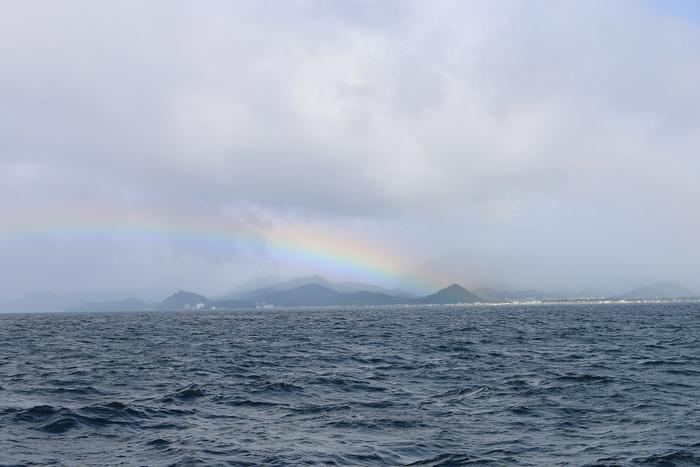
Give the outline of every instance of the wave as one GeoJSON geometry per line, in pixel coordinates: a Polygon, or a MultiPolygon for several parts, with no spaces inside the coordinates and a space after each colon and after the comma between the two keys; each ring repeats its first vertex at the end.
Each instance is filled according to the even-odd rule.
{"type": "Polygon", "coordinates": [[[299,392],[303,392],[304,388],[291,383],[281,382],[268,382],[250,391],[254,393],[269,392],[286,393],[299,392]]]}
{"type": "Polygon", "coordinates": [[[504,465],[500,462],[492,459],[486,459],[468,454],[456,453],[444,453],[431,458],[414,462],[407,464],[403,464],[407,467],[442,467],[468,465],[504,465]]]}
{"type": "Polygon", "coordinates": [[[592,374],[588,373],[580,374],[574,374],[570,373],[557,376],[555,379],[559,381],[569,381],[583,383],[591,382],[592,383],[607,383],[611,382],[615,380],[615,378],[607,376],[592,374]]]}
{"type": "Polygon", "coordinates": [[[466,388],[450,390],[446,392],[440,394],[432,397],[441,398],[454,398],[456,397],[464,399],[480,397],[484,396],[493,390],[487,386],[482,386],[475,389],[473,388],[466,388]]]}
{"type": "Polygon", "coordinates": [[[198,398],[207,395],[207,392],[205,388],[197,384],[193,383],[174,392],[166,395],[161,398],[162,401],[167,402],[171,402],[175,400],[188,400],[198,398]]]}
{"type": "Polygon", "coordinates": [[[675,450],[661,454],[654,454],[644,457],[639,457],[632,459],[632,462],[645,465],[670,466],[680,467],[700,465],[700,456],[694,454],[686,450],[675,450]]]}
{"type": "Polygon", "coordinates": [[[29,424],[31,429],[53,434],[60,434],[81,427],[100,427],[111,424],[116,424],[125,423],[122,421],[104,417],[92,417],[81,414],[74,410],[64,407],[56,407],[48,405],[39,405],[24,409],[16,409],[14,415],[14,421],[29,424]]]}

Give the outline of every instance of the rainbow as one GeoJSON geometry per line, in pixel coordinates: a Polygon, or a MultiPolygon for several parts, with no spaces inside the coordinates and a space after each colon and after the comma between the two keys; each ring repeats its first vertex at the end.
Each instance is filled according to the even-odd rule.
{"type": "Polygon", "coordinates": [[[89,218],[73,219],[67,222],[65,217],[59,217],[39,223],[30,221],[0,226],[0,241],[25,241],[32,238],[77,238],[93,241],[100,238],[127,238],[154,241],[182,242],[217,251],[224,249],[239,248],[247,249],[281,264],[341,279],[359,280],[391,286],[402,285],[418,291],[433,291],[440,285],[432,278],[414,274],[407,276],[406,271],[414,268],[405,257],[392,249],[356,235],[341,234],[329,229],[297,224],[257,230],[234,223],[217,223],[189,220],[185,222],[158,222],[140,218],[128,218],[118,221],[100,213],[89,218]]]}

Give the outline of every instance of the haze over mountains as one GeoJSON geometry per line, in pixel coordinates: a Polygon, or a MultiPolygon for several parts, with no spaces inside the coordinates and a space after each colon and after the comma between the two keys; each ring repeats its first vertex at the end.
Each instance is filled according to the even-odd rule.
{"type": "Polygon", "coordinates": [[[692,297],[697,296],[696,292],[680,285],[668,282],[660,282],[655,284],[639,288],[625,293],[619,296],[621,298],[634,299],[632,298],[645,299],[671,298],[686,297],[692,297]]]}
{"type": "Polygon", "coordinates": [[[314,275],[308,277],[296,278],[285,280],[274,280],[274,276],[257,280],[248,281],[249,287],[238,287],[228,294],[219,297],[219,299],[252,299],[266,295],[274,291],[282,291],[294,289],[309,284],[317,284],[337,292],[346,294],[360,292],[371,292],[385,294],[397,297],[411,298],[415,296],[401,289],[389,289],[376,285],[350,281],[332,282],[319,275],[314,275]]]}
{"type": "Polygon", "coordinates": [[[112,307],[103,304],[117,305],[125,311],[132,311],[135,298],[128,298],[138,296],[142,298],[138,302],[148,304],[157,299],[155,294],[138,291],[109,290],[78,293],[59,293],[44,291],[28,294],[16,300],[10,301],[0,300],[0,312],[28,313],[59,312],[78,307],[90,308],[96,311],[112,311],[107,309],[112,307]]]}
{"type": "Polygon", "coordinates": [[[93,292],[80,294],[60,294],[45,292],[30,294],[18,300],[0,305],[0,312],[29,313],[69,311],[74,312],[88,312],[203,309],[234,309],[273,306],[278,307],[319,306],[344,306],[446,304],[488,302],[492,303],[539,300],[600,299],[624,300],[629,299],[663,299],[698,298],[698,293],[680,285],[668,282],[661,282],[636,289],[620,294],[613,294],[593,289],[570,294],[545,292],[533,289],[499,289],[483,287],[469,290],[457,284],[453,284],[427,296],[417,296],[400,289],[389,289],[377,285],[345,281],[334,282],[318,275],[289,279],[272,276],[250,280],[219,296],[211,297],[196,293],[181,290],[162,300],[144,300],[116,291],[93,292]]]}

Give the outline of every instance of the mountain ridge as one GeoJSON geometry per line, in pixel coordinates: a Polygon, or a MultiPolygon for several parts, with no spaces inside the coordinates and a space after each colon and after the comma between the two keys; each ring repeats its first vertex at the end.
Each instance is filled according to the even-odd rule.
{"type": "Polygon", "coordinates": [[[344,281],[336,282],[329,280],[322,276],[318,275],[287,279],[275,282],[265,281],[266,278],[254,279],[236,287],[234,292],[217,297],[218,300],[233,299],[252,299],[277,291],[290,290],[308,284],[318,284],[341,293],[370,292],[375,292],[400,297],[414,297],[414,295],[401,289],[396,288],[390,289],[377,285],[351,281],[344,281]],[[263,284],[262,286],[247,287],[246,284],[252,285],[263,284]]]}
{"type": "MultiPolygon", "coordinates": [[[[202,295],[181,290],[166,298],[158,308],[164,310],[200,309],[204,308],[213,309],[224,309],[249,308],[263,306],[296,307],[313,306],[358,306],[412,304],[416,305],[431,304],[473,303],[481,301],[479,297],[460,285],[453,284],[430,295],[418,298],[397,296],[369,290],[363,290],[356,292],[341,292],[327,286],[325,280],[324,283],[305,283],[297,287],[280,290],[269,288],[258,289],[239,296],[241,298],[209,299],[202,295]]],[[[304,278],[302,282],[309,278],[304,278]]]]}
{"type": "Polygon", "coordinates": [[[17,312],[61,312],[168,310],[203,309],[233,309],[275,306],[283,307],[306,306],[355,306],[407,304],[418,305],[489,302],[494,303],[533,299],[538,300],[601,299],[612,300],[700,298],[699,294],[692,290],[672,282],[660,282],[642,287],[618,295],[608,294],[598,289],[588,289],[575,294],[555,294],[532,289],[524,290],[481,287],[472,291],[457,284],[452,284],[430,295],[415,297],[400,289],[392,289],[356,282],[332,282],[319,275],[274,282],[276,277],[261,278],[245,282],[239,289],[245,289],[244,285],[255,286],[271,281],[273,287],[254,288],[240,291],[234,297],[219,297],[209,298],[201,294],[180,290],[160,301],[145,301],[131,296],[125,299],[117,299],[118,291],[88,292],[81,294],[60,294],[49,292],[29,294],[20,299],[2,305],[0,311],[17,312]]]}

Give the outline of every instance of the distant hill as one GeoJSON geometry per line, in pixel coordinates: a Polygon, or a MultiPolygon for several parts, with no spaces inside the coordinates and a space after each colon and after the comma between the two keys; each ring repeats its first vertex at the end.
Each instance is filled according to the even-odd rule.
{"type": "MultiPolygon", "coordinates": [[[[148,303],[132,297],[120,300],[88,301],[81,304],[66,306],[59,311],[85,312],[96,311],[140,311],[153,309],[168,311],[199,309],[232,309],[251,308],[261,305],[270,305],[284,307],[311,306],[359,306],[413,304],[440,304],[471,303],[481,301],[479,297],[468,290],[456,284],[450,286],[426,297],[418,298],[394,295],[382,292],[383,288],[377,287],[372,290],[351,291],[357,286],[366,286],[366,284],[351,283],[345,284],[350,292],[345,292],[317,283],[308,283],[299,286],[283,290],[264,288],[246,292],[247,298],[223,299],[210,299],[201,294],[180,290],[159,303],[148,303]]],[[[55,305],[55,295],[49,294],[43,299],[55,305]]],[[[319,277],[313,277],[315,281],[319,277]]]]}
{"type": "Polygon", "coordinates": [[[10,302],[0,304],[0,312],[15,313],[41,313],[62,312],[70,308],[77,307],[85,303],[100,302],[118,301],[131,294],[134,291],[102,290],[67,294],[50,292],[48,291],[31,293],[10,302]]]}
{"type": "MultiPolygon", "coordinates": [[[[355,282],[332,282],[319,275],[276,282],[274,277],[251,280],[246,284],[255,288],[237,291],[234,296],[210,299],[201,294],[180,290],[159,303],[151,303],[134,298],[119,299],[117,291],[92,292],[80,294],[59,294],[48,292],[31,294],[13,302],[0,305],[0,312],[57,312],[64,311],[79,312],[165,310],[170,311],[194,309],[239,309],[267,305],[283,307],[310,306],[356,306],[418,304],[451,304],[489,301],[494,302],[533,299],[561,299],[566,297],[533,289],[525,290],[501,290],[490,288],[478,288],[473,292],[455,283],[426,297],[415,297],[399,289],[387,289],[380,286],[355,282]],[[256,287],[271,282],[268,287],[256,287]]],[[[693,298],[699,297],[698,293],[680,285],[668,282],[660,282],[610,298],[617,299],[648,299],[693,298]]],[[[568,298],[605,298],[606,292],[589,288],[568,298]]]]}
{"type": "MultiPolygon", "coordinates": [[[[244,300],[248,301],[252,300],[254,301],[260,298],[283,291],[270,287],[266,287],[262,288],[245,291],[236,294],[232,297],[223,298],[223,300],[244,300]]],[[[217,300],[222,300],[221,298],[217,300]]]]}
{"type": "MultiPolygon", "coordinates": [[[[236,294],[236,298],[210,299],[201,294],[180,290],[159,303],[149,303],[136,298],[97,300],[85,300],[90,294],[62,295],[48,292],[32,294],[2,307],[0,311],[13,312],[49,312],[53,311],[92,312],[162,310],[171,311],[197,309],[239,309],[267,305],[283,307],[312,306],[356,306],[418,304],[450,304],[535,299],[557,299],[561,296],[536,290],[502,290],[487,288],[476,289],[475,293],[457,284],[453,284],[425,297],[411,297],[404,291],[387,289],[377,286],[353,282],[333,283],[318,275],[275,283],[271,286],[242,291],[236,294]]],[[[680,285],[668,282],[662,282],[630,291],[614,298],[623,299],[658,299],[699,297],[697,293],[680,285]]],[[[603,298],[604,292],[592,289],[581,292],[577,298],[603,298]]],[[[265,281],[250,281],[250,285],[259,285],[265,281]]]]}
{"type": "Polygon", "coordinates": [[[342,304],[345,299],[344,295],[323,285],[314,283],[302,285],[292,289],[286,290],[274,291],[258,297],[260,301],[279,306],[325,306],[342,304]]]}
{"type": "Polygon", "coordinates": [[[465,288],[457,284],[453,284],[431,295],[415,300],[416,303],[427,304],[444,304],[467,303],[473,303],[483,301],[480,297],[471,292],[465,288]]]}
{"type": "Polygon", "coordinates": [[[233,293],[218,297],[217,300],[244,299],[253,299],[260,296],[264,296],[276,292],[294,289],[305,285],[316,284],[333,289],[333,284],[321,276],[315,275],[313,276],[273,281],[268,281],[264,278],[254,279],[236,287],[233,293]],[[246,285],[253,285],[251,287],[246,285]]]}
{"type": "Polygon", "coordinates": [[[308,283],[295,288],[284,290],[277,290],[266,288],[247,292],[247,298],[229,301],[210,301],[207,305],[219,308],[235,308],[253,304],[253,302],[285,307],[304,306],[355,306],[378,305],[441,303],[471,303],[480,301],[480,298],[459,285],[453,285],[425,298],[416,298],[396,296],[380,292],[363,291],[347,293],[340,292],[324,285],[316,283],[308,283]]]}
{"type": "Polygon", "coordinates": [[[209,301],[205,296],[198,294],[181,290],[165,299],[160,305],[158,309],[165,310],[180,310],[194,308],[199,304],[208,305],[209,301]]]}
{"type": "Polygon", "coordinates": [[[375,285],[364,283],[348,281],[334,283],[333,288],[338,291],[347,293],[362,292],[371,292],[384,294],[397,297],[412,298],[416,296],[404,290],[397,288],[390,289],[375,285]]]}
{"type": "Polygon", "coordinates": [[[118,301],[96,302],[90,302],[74,307],[69,308],[65,311],[74,312],[94,312],[143,311],[153,309],[153,305],[142,301],[132,297],[118,301]]]}
{"type": "Polygon", "coordinates": [[[281,291],[295,289],[307,285],[314,284],[323,286],[334,290],[334,283],[319,275],[315,275],[311,276],[290,279],[269,285],[268,288],[272,288],[281,291]]]}
{"type": "Polygon", "coordinates": [[[302,286],[314,284],[319,285],[340,293],[372,292],[384,294],[397,297],[413,297],[413,295],[401,289],[389,289],[376,285],[350,281],[338,282],[333,282],[319,275],[297,278],[275,282],[270,281],[265,278],[255,279],[247,282],[246,284],[255,286],[251,287],[247,287],[243,284],[239,286],[231,293],[217,298],[217,300],[228,300],[232,299],[247,300],[255,300],[266,296],[276,291],[283,291],[295,289],[302,286]]]}
{"type": "Polygon", "coordinates": [[[268,287],[270,286],[284,281],[283,277],[275,275],[271,276],[264,276],[251,279],[240,284],[227,293],[215,298],[217,300],[222,299],[229,299],[234,298],[239,294],[244,292],[268,287]]]}
{"type": "Polygon", "coordinates": [[[655,284],[639,288],[628,292],[619,296],[620,298],[633,299],[661,299],[698,297],[697,293],[689,289],[677,284],[669,282],[660,282],[655,284]]]}
{"type": "Polygon", "coordinates": [[[265,304],[283,307],[310,306],[353,306],[442,303],[471,303],[481,301],[479,297],[459,285],[454,284],[427,297],[417,298],[386,293],[384,288],[376,286],[369,286],[372,290],[353,291],[357,287],[367,287],[369,284],[353,283],[343,283],[344,289],[320,276],[312,276],[292,280],[262,288],[240,292],[233,298],[209,300],[201,295],[180,291],[164,301],[160,309],[175,309],[194,308],[197,303],[204,303],[206,308],[229,309],[252,307],[265,304]]]}
{"type": "Polygon", "coordinates": [[[258,301],[278,306],[335,306],[346,305],[350,306],[355,305],[382,305],[408,303],[411,300],[401,297],[397,297],[382,293],[365,291],[350,293],[343,293],[319,284],[307,284],[296,288],[288,290],[276,291],[263,295],[256,296],[258,301]]]}

